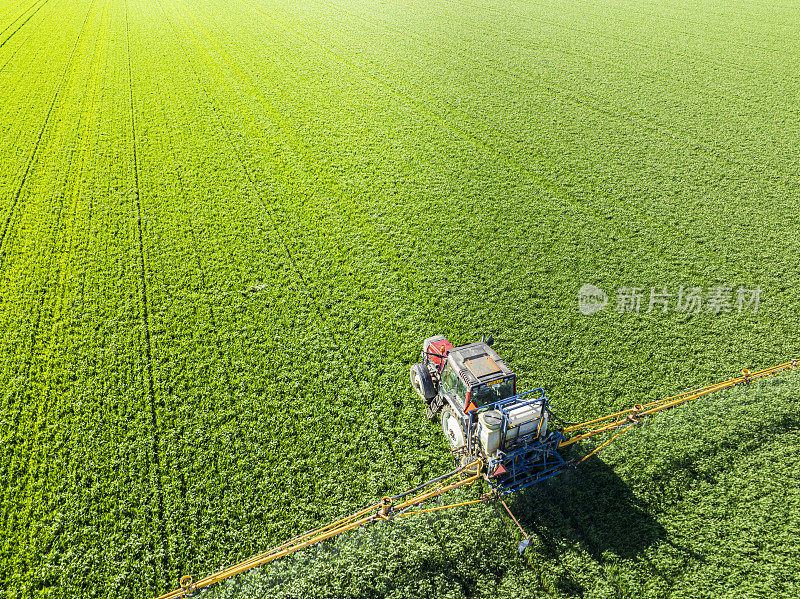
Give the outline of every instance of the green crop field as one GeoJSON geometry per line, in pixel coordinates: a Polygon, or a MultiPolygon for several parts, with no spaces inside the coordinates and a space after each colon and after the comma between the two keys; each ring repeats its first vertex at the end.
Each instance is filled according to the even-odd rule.
{"type": "MultiPolygon", "coordinates": [[[[543,386],[560,416],[575,422],[797,357],[800,304],[800,7],[797,3],[729,0],[464,0],[275,0],[0,0],[0,597],[151,597],[175,588],[180,574],[205,574],[453,467],[445,439],[407,382],[424,338],[441,332],[458,346],[491,331],[522,389],[543,386]],[[584,283],[606,291],[609,305],[593,315],[581,313],[577,296],[584,283]],[[700,290],[698,309],[680,309],[688,289],[700,290]],[[641,292],[639,309],[624,298],[632,288],[641,292]]],[[[214,591],[220,597],[444,597],[795,597],[800,595],[799,378],[791,373],[663,413],[576,470],[510,499],[535,542],[521,558],[515,550],[520,536],[488,506],[472,507],[362,531],[254,572],[214,591]]]]}

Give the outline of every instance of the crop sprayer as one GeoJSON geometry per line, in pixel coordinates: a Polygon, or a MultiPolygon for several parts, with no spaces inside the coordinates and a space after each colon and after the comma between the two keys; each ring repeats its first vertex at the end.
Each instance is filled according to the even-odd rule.
{"type": "Polygon", "coordinates": [[[397,495],[385,497],[376,503],[321,527],[306,532],[260,554],[196,581],[187,575],[180,579],[180,588],[162,595],[157,599],[175,599],[193,596],[212,585],[325,540],[372,523],[484,502],[500,502],[524,536],[518,548],[521,554],[531,541],[504,501],[503,497],[576,467],[646,418],[656,413],[733,386],[744,385],[797,367],[797,360],[755,372],[743,370],[740,376],[712,385],[691,390],[581,423],[564,422],[555,415],[542,388],[518,393],[515,374],[492,348],[493,337],[455,347],[442,335],[426,339],[423,343],[421,361],[411,366],[410,377],[413,388],[424,402],[427,417],[433,419],[438,416],[457,468],[397,495]],[[472,485],[484,480],[489,490],[478,498],[442,505],[431,505],[431,501],[449,492],[472,485]],[[576,442],[604,434],[606,439],[588,453],[577,458],[565,459],[560,451],[576,442]]]}

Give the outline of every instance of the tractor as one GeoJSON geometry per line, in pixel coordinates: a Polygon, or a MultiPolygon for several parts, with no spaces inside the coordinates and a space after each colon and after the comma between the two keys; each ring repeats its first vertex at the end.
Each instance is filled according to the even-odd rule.
{"type": "Polygon", "coordinates": [[[513,492],[556,474],[565,466],[565,461],[558,453],[559,444],[566,439],[560,431],[547,428],[552,414],[548,400],[542,388],[517,394],[515,374],[492,348],[493,337],[455,347],[442,335],[427,338],[423,343],[421,362],[411,365],[410,376],[412,387],[425,403],[426,416],[432,419],[439,415],[442,429],[455,459],[461,465],[472,463],[479,459],[485,464],[484,477],[495,490],[505,493],[513,492]]]}

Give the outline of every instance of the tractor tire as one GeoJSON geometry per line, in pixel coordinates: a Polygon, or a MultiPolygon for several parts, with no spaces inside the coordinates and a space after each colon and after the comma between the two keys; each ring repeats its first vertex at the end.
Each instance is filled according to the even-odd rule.
{"type": "Polygon", "coordinates": [[[466,443],[466,436],[460,421],[453,411],[449,406],[445,406],[441,412],[441,423],[444,434],[450,446],[451,450],[456,450],[462,448],[466,443]]]}
{"type": "Polygon", "coordinates": [[[410,371],[410,378],[412,386],[419,396],[428,403],[436,396],[437,392],[432,380],[431,376],[426,366],[420,363],[418,363],[411,366],[410,371]]]}

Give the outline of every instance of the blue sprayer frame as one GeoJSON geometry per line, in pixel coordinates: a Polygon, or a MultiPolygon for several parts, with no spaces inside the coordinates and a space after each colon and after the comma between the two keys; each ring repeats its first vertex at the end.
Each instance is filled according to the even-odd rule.
{"type": "MultiPolygon", "coordinates": [[[[502,416],[500,447],[506,447],[510,411],[534,404],[541,403],[541,409],[538,418],[518,423],[517,427],[521,427],[538,419],[537,429],[513,440],[508,451],[502,453],[497,458],[488,457],[487,473],[491,473],[501,464],[506,468],[507,474],[500,480],[495,481],[491,476],[487,476],[488,484],[500,495],[506,495],[540,482],[564,471],[569,463],[558,453],[559,442],[567,440],[560,431],[552,431],[543,441],[538,438],[544,416],[549,410],[549,401],[543,388],[537,388],[513,396],[489,405],[485,408],[498,411],[502,416]],[[538,396],[532,399],[522,399],[538,392],[538,396]]],[[[476,424],[470,419],[470,429],[476,424]]],[[[472,438],[471,431],[468,431],[468,438],[472,438]]]]}

